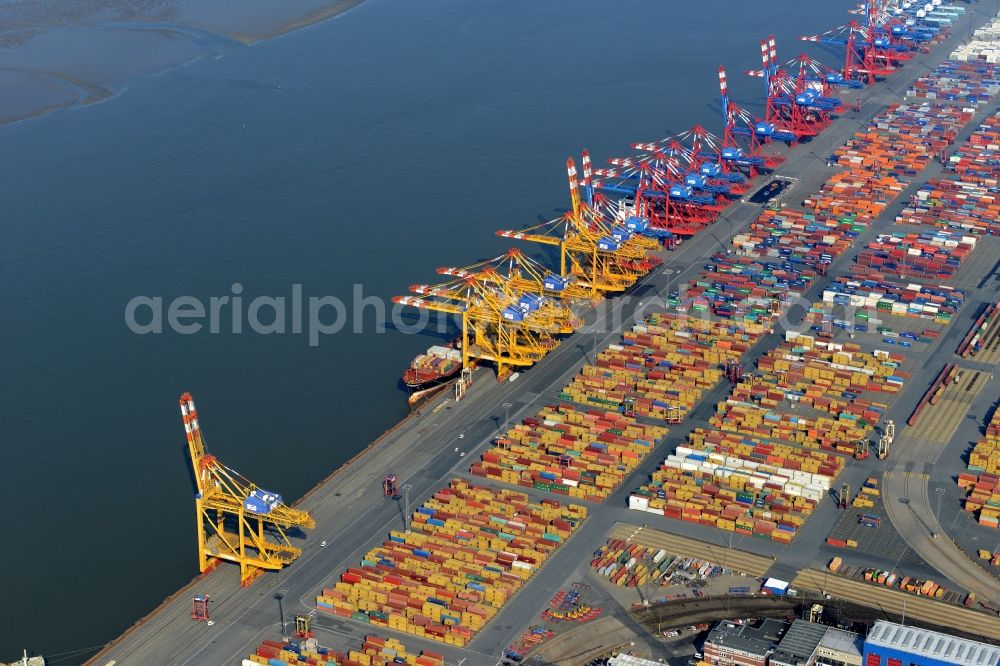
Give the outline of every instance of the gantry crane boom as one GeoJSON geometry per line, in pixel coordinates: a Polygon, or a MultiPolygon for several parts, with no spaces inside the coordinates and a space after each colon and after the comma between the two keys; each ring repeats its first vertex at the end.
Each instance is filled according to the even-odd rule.
{"type": "Polygon", "coordinates": [[[473,308],[484,306],[490,314],[500,313],[503,320],[518,323],[528,329],[555,334],[568,334],[575,331],[577,321],[567,304],[558,300],[524,293],[503,276],[490,268],[471,274],[454,281],[437,285],[417,284],[409,286],[412,292],[421,295],[438,296],[454,300],[464,300],[473,308]]]}
{"type": "Polygon", "coordinates": [[[508,252],[495,258],[463,267],[442,267],[437,269],[437,274],[466,277],[486,271],[492,271],[508,280],[517,291],[544,296],[550,296],[570,301],[585,300],[591,298],[591,290],[579,284],[573,279],[557,275],[538,262],[532,259],[516,248],[511,248],[508,252]]]}
{"type": "Polygon", "coordinates": [[[315,528],[315,521],[309,513],[283,505],[280,495],[261,489],[206,451],[193,398],[190,393],[184,393],[179,401],[197,487],[195,495],[200,571],[204,572],[214,567],[220,559],[240,564],[241,585],[247,586],[264,571],[276,571],[295,560],[302,550],[293,546],[285,531],[291,528],[315,528]]]}
{"type": "Polygon", "coordinates": [[[423,297],[406,296],[392,298],[396,303],[433,311],[461,315],[463,367],[470,368],[472,359],[496,364],[498,380],[506,379],[516,367],[529,367],[558,345],[553,335],[573,330],[562,317],[562,312],[543,308],[544,304],[533,302],[523,308],[513,304],[511,296],[503,291],[500,286],[480,275],[474,275],[455,282],[438,285],[414,285],[410,288],[423,297]]]}
{"type": "Polygon", "coordinates": [[[498,236],[560,247],[560,275],[564,277],[574,277],[591,290],[592,298],[596,298],[603,294],[625,291],[653,266],[644,263],[649,261],[646,250],[616,239],[612,235],[605,236],[589,231],[582,234],[570,213],[560,218],[520,230],[502,230],[496,232],[498,236]]]}

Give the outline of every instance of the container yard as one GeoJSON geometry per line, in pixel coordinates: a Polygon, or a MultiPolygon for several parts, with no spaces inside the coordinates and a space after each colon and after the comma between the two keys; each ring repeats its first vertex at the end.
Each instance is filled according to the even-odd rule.
{"type": "Polygon", "coordinates": [[[910,203],[896,218],[897,223],[938,227],[958,233],[980,235],[1000,235],[997,221],[1000,217],[1000,204],[997,200],[995,189],[1000,178],[1000,113],[986,118],[978,128],[947,160],[948,176],[929,180],[915,193],[910,203]]]}
{"type": "Polygon", "coordinates": [[[967,492],[964,509],[975,514],[980,525],[991,528],[997,528],[1000,524],[1000,408],[994,413],[986,429],[986,433],[974,446],[970,453],[966,473],[958,475],[958,485],[967,492]]]}
{"type": "Polygon", "coordinates": [[[383,545],[368,552],[357,568],[347,568],[333,587],[324,588],[315,601],[318,611],[382,626],[462,647],[534,573],[586,518],[586,509],[578,505],[563,505],[551,499],[535,503],[522,493],[471,485],[461,480],[453,480],[450,486],[439,491],[410,517],[408,532],[392,531],[383,545]]]}
{"type": "Polygon", "coordinates": [[[757,593],[760,588],[759,581],[745,573],[732,570],[720,564],[699,558],[683,557],[669,553],[663,548],[649,547],[619,539],[609,539],[607,543],[596,551],[590,565],[597,575],[614,585],[628,587],[652,587],[659,599],[647,599],[651,604],[685,598],[698,598],[706,595],[702,588],[709,588],[710,593],[735,595],[757,593]],[[709,587],[709,581],[716,583],[709,587]]]}
{"type": "Polygon", "coordinates": [[[860,253],[857,262],[860,267],[876,269],[880,274],[916,279],[943,281],[953,276],[962,261],[972,253],[976,246],[976,239],[972,236],[936,231],[934,232],[881,234],[860,253]]]}
{"type": "Polygon", "coordinates": [[[626,417],[616,412],[580,408],[567,404],[544,408],[498,438],[494,446],[482,455],[482,462],[473,464],[470,470],[472,474],[516,485],[522,485],[593,502],[602,502],[635,468],[667,433],[666,427],[639,424],[634,417],[626,417]]]}
{"type": "Polygon", "coordinates": [[[393,639],[387,639],[372,635],[366,636],[360,648],[343,653],[320,646],[315,639],[307,638],[301,641],[281,641],[265,640],[256,648],[255,652],[243,661],[243,665],[258,664],[269,666],[294,666],[332,664],[336,666],[388,666],[392,664],[407,664],[413,666],[445,666],[444,657],[429,651],[414,653],[408,652],[404,645],[393,639]]]}
{"type": "MultiPolygon", "coordinates": [[[[825,288],[822,297],[825,303],[872,309],[877,313],[876,319],[884,315],[912,317],[942,325],[948,325],[966,298],[964,292],[945,285],[925,285],[895,282],[882,278],[876,270],[869,275],[839,276],[825,288]]],[[[873,323],[869,314],[868,323],[873,323]]]]}
{"type": "Polygon", "coordinates": [[[777,449],[760,441],[695,430],[688,438],[689,446],[679,446],[652,475],[651,484],[640,487],[629,499],[630,508],[750,536],[755,536],[781,543],[788,543],[829,490],[842,465],[836,456],[799,454],[786,447],[777,449]]]}
{"type": "MultiPolygon", "coordinates": [[[[790,580],[792,588],[830,592],[845,599],[900,605],[900,597],[920,600],[916,613],[939,619],[985,587],[964,561],[922,561],[945,541],[902,525],[885,496],[907,497],[914,512],[921,510],[919,492],[886,489],[916,467],[911,440],[885,457],[869,452],[928,386],[924,411],[941,427],[966,414],[950,401],[977,404],[992,375],[977,367],[932,383],[925,355],[936,353],[944,327],[959,320],[974,347],[992,320],[963,306],[981,294],[960,279],[985,251],[983,233],[953,226],[917,231],[888,227],[906,191],[923,192],[920,178],[944,160],[991,187],[973,164],[989,157],[994,120],[989,119],[953,161],[947,154],[997,91],[991,70],[949,61],[918,77],[906,96],[847,126],[836,119],[847,105],[828,103],[833,91],[788,94],[795,80],[779,65],[771,43],[758,73],[767,80],[766,118],[755,118],[730,100],[722,71],[724,137],[695,128],[655,143],[634,144],[634,156],[610,159],[610,169],[567,163],[571,210],[554,220],[499,235],[551,247],[561,265],[513,274],[482,265],[438,271],[457,279],[435,285],[414,285],[402,304],[461,316],[461,366],[491,366],[502,383],[458,380],[455,392],[434,398],[424,413],[385,438],[398,448],[373,448],[368,471],[403,464],[423,470],[411,480],[421,506],[408,512],[410,492],[389,494],[359,514],[378,528],[376,538],[324,508],[344,543],[307,550],[310,581],[282,583],[314,598],[319,628],[352,635],[372,629],[441,645],[442,653],[409,654],[400,644],[371,637],[341,658],[376,665],[398,650],[407,663],[436,663],[417,659],[479,660],[507,649],[521,658],[567,625],[611,610],[565,584],[585,562],[612,588],[634,592],[669,581],[712,579],[723,569],[790,580]],[[795,143],[828,130],[845,141],[822,166],[825,183],[810,166],[815,194],[786,181],[802,205],[778,202],[763,210],[738,200],[762,172],[784,168],[778,142],[795,143]],[[946,574],[892,580],[889,568],[828,563],[828,549],[862,557],[891,543],[922,563],[946,574]],[[594,302],[643,316],[626,327],[571,347],[594,302]],[[730,205],[739,220],[720,241],[702,233],[730,205]],[[782,317],[806,297],[808,334],[786,330],[782,317]],[[641,297],[654,311],[618,294],[648,286],[641,297]],[[842,495],[849,506],[839,513],[832,500],[842,495]],[[455,476],[467,468],[475,482],[455,476]],[[880,480],[876,464],[891,472],[880,480]]],[[[958,483],[970,493],[965,505],[996,525],[989,497],[1000,474],[990,466],[992,425],[958,483]]],[[[872,44],[849,56],[843,75],[862,86],[916,68],[904,58],[890,62],[872,44]]],[[[269,646],[284,663],[322,663],[318,649],[304,656],[283,643],[269,646]]],[[[364,496],[364,481],[345,473],[354,497],[364,496]]],[[[908,225],[921,214],[911,201],[900,215],[908,225]]],[[[945,36],[935,30],[919,47],[928,50],[945,36]]],[[[725,593],[738,596],[755,586],[731,584],[725,593]]],[[[838,44],[832,31],[813,40],[838,44]]],[[[938,11],[937,26],[957,17],[938,11]]]]}

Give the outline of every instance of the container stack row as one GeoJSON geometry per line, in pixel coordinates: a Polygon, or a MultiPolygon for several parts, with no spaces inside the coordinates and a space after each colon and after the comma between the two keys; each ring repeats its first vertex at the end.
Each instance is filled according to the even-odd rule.
{"type": "Polygon", "coordinates": [[[745,381],[735,386],[732,395],[734,399],[775,409],[786,400],[809,406],[835,416],[852,413],[861,422],[876,424],[888,405],[861,398],[863,392],[898,393],[909,375],[897,367],[902,359],[900,354],[895,358],[863,352],[858,345],[851,343],[834,344],[804,336],[797,336],[790,340],[783,342],[758,360],[756,374],[752,382],[745,381]]]}
{"type": "MultiPolygon", "coordinates": [[[[754,333],[771,329],[774,321],[786,304],[797,297],[810,286],[815,276],[815,271],[798,258],[787,257],[776,261],[754,257],[740,256],[732,257],[719,253],[712,257],[711,261],[694,281],[688,285],[686,292],[668,299],[668,304],[675,305],[678,312],[702,315],[709,312],[754,333]]],[[[803,254],[808,249],[800,246],[794,250],[803,254]]]]}
{"type": "Polygon", "coordinates": [[[953,276],[962,261],[966,259],[975,248],[977,239],[973,236],[940,230],[917,233],[880,234],[860,252],[856,262],[860,266],[875,269],[881,274],[929,280],[946,280],[953,276]]]}
{"type": "Polygon", "coordinates": [[[988,103],[1000,90],[1000,69],[996,64],[988,62],[972,62],[953,59],[948,59],[927,75],[917,79],[907,92],[907,97],[955,102],[965,105],[988,103]]]}
{"type": "Polygon", "coordinates": [[[751,225],[747,233],[735,235],[733,245],[739,255],[754,255],[758,257],[780,257],[794,265],[808,266],[815,271],[818,265],[825,261],[829,262],[849,249],[855,238],[866,230],[867,224],[855,215],[836,217],[794,210],[777,210],[767,209],[751,225]]]}
{"type": "Polygon", "coordinates": [[[703,577],[715,572],[716,566],[710,563],[671,555],[661,548],[653,548],[623,541],[619,539],[608,539],[607,543],[596,550],[589,564],[601,576],[606,578],[616,585],[627,587],[636,587],[648,584],[664,584],[674,575],[687,580],[694,580],[699,574],[703,577]]]}
{"type": "Polygon", "coordinates": [[[315,645],[314,641],[279,641],[266,640],[244,661],[244,665],[251,664],[260,664],[270,666],[323,665],[348,666],[387,666],[397,664],[407,664],[413,666],[444,666],[444,656],[424,650],[418,654],[409,652],[399,641],[371,635],[366,637],[360,649],[343,653],[315,645]]]}
{"type": "Polygon", "coordinates": [[[582,404],[617,409],[621,407],[626,396],[634,398],[632,409],[636,415],[669,421],[682,418],[723,375],[718,368],[731,358],[737,358],[747,351],[759,336],[762,328],[744,331],[726,323],[708,319],[687,317],[672,313],[656,313],[623,334],[622,343],[611,345],[597,356],[593,365],[586,365],[561,392],[560,398],[582,404]]]}
{"type": "Polygon", "coordinates": [[[472,474],[512,484],[540,489],[594,502],[602,502],[668,433],[665,427],[641,424],[634,419],[612,411],[580,408],[568,403],[555,406],[548,406],[507,431],[471,468],[472,474]]]}
{"type": "Polygon", "coordinates": [[[867,432],[853,415],[844,414],[835,418],[824,416],[809,418],[735,400],[729,399],[718,404],[716,413],[710,418],[710,424],[717,429],[727,432],[797,444],[804,447],[834,452],[840,442],[854,442],[867,436],[867,432]]]}
{"type": "Polygon", "coordinates": [[[595,552],[590,564],[601,576],[608,578],[615,585],[634,587],[658,582],[669,577],[683,562],[682,558],[668,554],[665,550],[647,547],[615,539],[610,539],[595,552]]]}
{"type": "Polygon", "coordinates": [[[970,137],[948,160],[949,177],[929,180],[914,196],[910,203],[896,218],[896,222],[938,227],[975,235],[1000,235],[1000,193],[997,188],[1000,181],[1000,113],[988,117],[970,137]]]}
{"type": "Polygon", "coordinates": [[[318,610],[462,647],[483,626],[570,535],[586,517],[585,507],[548,500],[533,502],[522,492],[477,486],[456,478],[419,508],[410,519],[410,532],[391,532],[387,541],[366,554],[358,567],[347,568],[333,587],[324,588],[316,600],[318,610]]]}
{"type": "Polygon", "coordinates": [[[842,276],[835,279],[822,293],[822,302],[876,311],[880,315],[919,317],[930,319],[937,324],[948,325],[965,299],[964,291],[940,285],[932,286],[908,283],[904,284],[883,279],[875,270],[870,275],[842,276]]]}
{"type": "Polygon", "coordinates": [[[962,183],[972,183],[995,188],[1000,176],[1000,113],[986,117],[981,124],[948,160],[948,170],[954,173],[962,183]]]}
{"type": "Polygon", "coordinates": [[[689,435],[687,445],[678,447],[652,475],[651,482],[639,488],[630,498],[630,508],[788,544],[830,488],[843,466],[840,456],[724,433],[697,429],[689,435]]]}
{"type": "Polygon", "coordinates": [[[1000,63],[1000,17],[997,17],[976,30],[969,41],[956,48],[950,56],[950,60],[971,62],[978,65],[986,63],[991,64],[1000,63]]]}
{"type": "Polygon", "coordinates": [[[970,454],[967,472],[959,475],[957,484],[968,491],[964,506],[966,510],[978,514],[979,524],[994,528],[1000,527],[1000,409],[997,409],[987,427],[987,432],[976,444],[970,454]]]}

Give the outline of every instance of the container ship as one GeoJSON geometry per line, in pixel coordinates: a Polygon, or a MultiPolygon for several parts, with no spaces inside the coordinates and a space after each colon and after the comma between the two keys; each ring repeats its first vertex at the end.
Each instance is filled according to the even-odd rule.
{"type": "Polygon", "coordinates": [[[426,352],[415,357],[408,368],[403,372],[402,380],[410,391],[408,402],[411,409],[415,409],[442,390],[459,377],[462,369],[462,352],[454,346],[444,346],[436,345],[428,348],[426,352]]]}

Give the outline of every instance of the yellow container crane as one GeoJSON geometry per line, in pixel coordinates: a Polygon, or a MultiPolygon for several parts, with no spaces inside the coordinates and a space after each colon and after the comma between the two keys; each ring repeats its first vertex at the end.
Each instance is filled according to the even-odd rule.
{"type": "Polygon", "coordinates": [[[549,299],[533,294],[525,294],[517,290],[499,274],[490,270],[485,271],[450,282],[435,285],[417,284],[409,287],[412,292],[419,295],[438,296],[461,299],[474,306],[473,311],[480,311],[483,318],[489,321],[499,320],[529,330],[553,334],[570,334],[575,331],[579,322],[566,304],[556,299],[549,299]]]}
{"type": "Polygon", "coordinates": [[[560,276],[573,279],[590,290],[591,299],[596,300],[606,293],[624,292],[649,270],[640,264],[646,260],[645,252],[636,253],[626,249],[611,238],[592,234],[581,234],[571,214],[521,230],[502,230],[496,232],[498,236],[560,247],[560,276]]]}
{"type": "Polygon", "coordinates": [[[555,274],[539,262],[526,255],[518,248],[511,248],[508,252],[495,258],[460,268],[456,267],[444,267],[436,269],[438,274],[460,277],[466,277],[487,271],[493,271],[509,283],[514,290],[523,293],[528,293],[570,301],[585,301],[591,299],[592,294],[591,289],[581,284],[572,277],[568,278],[555,274]]]}
{"type": "Polygon", "coordinates": [[[514,368],[531,366],[558,345],[554,335],[569,333],[575,329],[567,307],[561,304],[557,306],[547,298],[523,305],[515,292],[509,294],[499,282],[498,276],[478,273],[453,282],[436,285],[412,285],[411,290],[420,295],[396,297],[392,301],[400,304],[461,317],[463,367],[471,367],[472,360],[493,362],[496,366],[498,379],[502,381],[512,373],[514,368]]]}
{"type": "Polygon", "coordinates": [[[282,504],[280,495],[261,489],[206,451],[193,398],[190,393],[183,393],[179,402],[197,486],[196,503],[199,559],[199,571],[204,572],[213,568],[222,560],[239,563],[242,586],[247,586],[264,571],[276,571],[295,560],[302,550],[292,545],[286,533],[290,528],[314,528],[316,522],[309,513],[282,504]]]}
{"type": "Polygon", "coordinates": [[[567,162],[572,205],[572,210],[558,218],[520,230],[504,230],[496,232],[498,236],[560,247],[560,277],[577,278],[578,282],[590,290],[591,299],[596,300],[606,293],[623,292],[661,262],[653,253],[659,246],[656,240],[635,234],[581,202],[575,167],[571,158],[567,162]]]}

